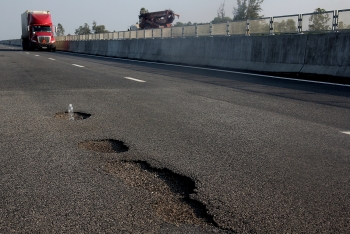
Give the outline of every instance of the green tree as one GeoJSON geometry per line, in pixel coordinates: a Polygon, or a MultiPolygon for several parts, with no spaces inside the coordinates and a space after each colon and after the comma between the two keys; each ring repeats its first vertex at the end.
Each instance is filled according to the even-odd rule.
{"type": "Polygon", "coordinates": [[[60,23],[58,23],[57,28],[57,30],[56,35],[59,36],[64,36],[65,31],[63,27],[60,23]]]}
{"type": "Polygon", "coordinates": [[[220,6],[217,12],[217,14],[219,18],[224,18],[225,16],[225,0],[220,6]]]}
{"type": "Polygon", "coordinates": [[[226,17],[226,16],[222,18],[220,17],[216,17],[210,22],[214,24],[223,23],[228,23],[226,22],[231,21],[233,20],[229,17],[226,17]]]}
{"type": "Polygon", "coordinates": [[[292,19],[288,19],[287,21],[283,20],[280,22],[275,22],[274,25],[274,31],[277,32],[296,32],[297,30],[297,26],[296,22],[292,19]]]}
{"type": "Polygon", "coordinates": [[[253,20],[251,21],[250,22],[250,33],[255,34],[264,34],[269,33],[270,28],[268,23],[266,23],[266,21],[257,20],[253,20]]]}
{"type": "Polygon", "coordinates": [[[233,19],[236,20],[246,20],[247,18],[247,8],[248,8],[247,4],[247,0],[237,0],[237,7],[238,8],[234,7],[233,14],[234,15],[233,19]]]}
{"type": "Polygon", "coordinates": [[[140,16],[142,14],[149,13],[149,11],[143,7],[140,9],[140,16]]]}
{"type": "Polygon", "coordinates": [[[331,18],[325,9],[324,9],[319,8],[315,9],[314,13],[309,19],[309,30],[312,31],[317,31],[330,30],[331,28],[331,22],[328,22],[332,19],[331,18]]]}
{"type": "Polygon", "coordinates": [[[237,7],[234,7],[233,12],[233,18],[234,20],[238,20],[257,19],[262,17],[264,16],[259,15],[259,12],[262,10],[261,5],[264,1],[265,0],[237,0],[237,7]]]}
{"type": "Polygon", "coordinates": [[[189,21],[188,23],[176,22],[177,23],[172,26],[175,27],[179,27],[188,26],[192,26],[196,24],[198,25],[207,24],[209,23],[193,23],[189,21]]]}
{"type": "Polygon", "coordinates": [[[103,25],[97,25],[96,21],[93,21],[93,24],[92,29],[93,33],[97,34],[102,33],[108,33],[109,31],[105,29],[105,26],[103,25]]]}
{"type": "Polygon", "coordinates": [[[85,22],[84,26],[80,26],[79,28],[75,30],[75,34],[78,35],[84,35],[91,34],[91,30],[88,24],[86,23],[85,22]]]}
{"type": "Polygon", "coordinates": [[[346,24],[342,21],[341,20],[338,24],[338,29],[350,29],[350,24],[348,25],[346,24]]]}
{"type": "Polygon", "coordinates": [[[172,26],[176,27],[183,27],[185,24],[181,22],[175,22],[177,23],[172,26]]]}
{"type": "Polygon", "coordinates": [[[228,21],[232,21],[232,19],[231,18],[226,16],[225,13],[225,0],[224,3],[221,4],[217,12],[217,17],[214,18],[214,19],[210,22],[214,24],[221,23],[226,23],[228,21]]]}

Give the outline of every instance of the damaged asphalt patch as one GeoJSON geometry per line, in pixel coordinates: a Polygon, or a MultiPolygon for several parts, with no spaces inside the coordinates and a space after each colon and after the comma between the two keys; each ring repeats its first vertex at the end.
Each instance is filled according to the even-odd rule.
{"type": "Polygon", "coordinates": [[[141,161],[116,161],[107,163],[105,168],[107,172],[117,176],[130,186],[144,189],[150,192],[154,199],[153,206],[156,215],[166,222],[177,225],[184,224],[189,224],[205,226],[211,226],[214,228],[221,229],[208,212],[204,204],[191,198],[191,194],[195,194],[196,187],[194,181],[188,177],[177,174],[167,169],[160,169],[151,167],[147,162],[141,161]]]}
{"type": "MultiPolygon", "coordinates": [[[[83,120],[88,118],[92,115],[90,114],[79,112],[74,112],[74,120],[83,120]]],[[[68,120],[69,120],[69,116],[68,112],[60,112],[55,114],[55,118],[59,119],[68,120]]]]}
{"type": "Polygon", "coordinates": [[[104,153],[120,153],[125,152],[129,150],[128,146],[125,145],[122,141],[111,139],[106,139],[104,140],[89,140],[82,142],[79,143],[78,146],[86,150],[94,151],[104,153]]]}

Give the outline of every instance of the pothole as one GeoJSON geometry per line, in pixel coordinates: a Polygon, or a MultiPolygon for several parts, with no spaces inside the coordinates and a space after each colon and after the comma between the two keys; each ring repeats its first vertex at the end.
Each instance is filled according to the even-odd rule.
{"type": "Polygon", "coordinates": [[[104,140],[90,140],[82,142],[81,142],[77,145],[81,148],[88,150],[105,153],[120,153],[125,152],[129,150],[128,146],[125,145],[122,141],[110,139],[106,139],[104,140]]]}
{"type": "MultiPolygon", "coordinates": [[[[88,118],[92,115],[90,114],[79,112],[74,112],[74,120],[83,120],[88,118]]],[[[55,118],[67,120],[69,120],[69,116],[68,112],[60,112],[55,114],[55,118]]]]}
{"type": "Polygon", "coordinates": [[[221,229],[208,212],[204,204],[191,198],[191,194],[195,193],[196,186],[194,181],[188,177],[177,174],[167,169],[159,169],[151,167],[147,162],[141,161],[118,161],[114,162],[111,162],[106,165],[107,172],[115,175],[125,181],[125,183],[131,186],[141,188],[150,191],[154,199],[153,209],[155,210],[155,214],[166,222],[178,225],[182,224],[205,225],[209,225],[221,229]]]}

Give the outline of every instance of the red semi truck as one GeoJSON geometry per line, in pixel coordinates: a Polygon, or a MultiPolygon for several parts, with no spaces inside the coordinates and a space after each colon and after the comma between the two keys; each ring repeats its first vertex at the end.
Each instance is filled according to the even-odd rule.
{"type": "Polygon", "coordinates": [[[38,49],[40,50],[45,49],[49,51],[56,51],[56,47],[54,34],[57,30],[52,23],[50,11],[28,11],[28,10],[21,15],[22,31],[22,37],[21,35],[22,42],[22,46],[23,50],[31,50],[38,49]]]}

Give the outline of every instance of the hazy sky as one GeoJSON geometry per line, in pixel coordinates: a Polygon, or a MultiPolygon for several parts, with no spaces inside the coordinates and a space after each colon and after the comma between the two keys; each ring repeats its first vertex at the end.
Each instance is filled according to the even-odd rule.
{"type": "MultiPolygon", "coordinates": [[[[59,22],[63,25],[66,34],[74,34],[74,30],[87,23],[91,26],[94,19],[98,25],[105,25],[107,30],[112,31],[123,31],[127,30],[129,26],[137,22],[140,8],[144,7],[150,11],[159,11],[171,8],[175,13],[180,14],[180,19],[175,19],[174,24],[178,21],[184,22],[201,23],[210,22],[217,14],[218,9],[225,0],[129,0],[125,1],[111,0],[97,0],[99,1],[86,0],[0,0],[0,40],[13,39],[19,39],[21,35],[21,26],[20,15],[27,10],[47,10],[51,11],[53,22],[56,26],[59,22]]],[[[309,13],[314,11],[314,9],[319,7],[328,10],[350,9],[350,0],[265,0],[262,6],[263,11],[259,13],[267,17],[295,14],[309,13]]],[[[238,0],[226,0],[225,7],[226,16],[233,17],[232,10],[238,0]]]]}

